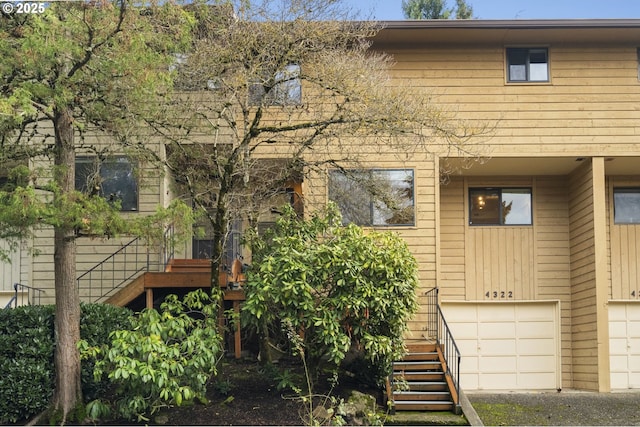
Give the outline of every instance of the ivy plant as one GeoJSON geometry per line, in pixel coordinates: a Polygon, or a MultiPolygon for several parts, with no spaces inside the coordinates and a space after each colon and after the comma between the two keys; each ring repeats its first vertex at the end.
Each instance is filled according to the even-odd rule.
{"type": "Polygon", "coordinates": [[[307,220],[301,220],[292,209],[285,207],[283,214],[274,227],[262,237],[252,236],[253,266],[249,272],[246,287],[246,302],[243,309],[245,322],[256,327],[267,345],[273,332],[286,323],[290,341],[300,339],[305,352],[304,356],[309,367],[316,370],[323,364],[335,372],[347,357],[354,354],[379,367],[380,379],[390,371],[391,361],[404,353],[403,336],[407,329],[407,322],[417,310],[416,288],[418,283],[418,267],[404,240],[394,233],[367,230],[352,224],[342,227],[340,215],[335,205],[331,204],[325,210],[317,213],[307,220]],[[294,331],[297,336],[292,338],[290,331],[294,331]]]}

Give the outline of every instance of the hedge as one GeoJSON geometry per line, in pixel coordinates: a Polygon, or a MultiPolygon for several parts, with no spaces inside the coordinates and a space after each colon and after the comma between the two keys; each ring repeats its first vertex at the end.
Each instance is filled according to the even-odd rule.
{"type": "MultiPolygon", "coordinates": [[[[45,306],[27,306],[0,310],[0,424],[15,423],[26,420],[47,408],[53,394],[55,369],[53,360],[54,350],[54,317],[55,307],[51,305],[45,306]]],[[[120,329],[128,329],[130,325],[131,310],[104,304],[82,304],[81,337],[93,345],[107,344],[110,331],[120,329]]],[[[83,392],[87,398],[95,398],[106,385],[93,382],[93,366],[83,363],[82,378],[83,392]]]]}

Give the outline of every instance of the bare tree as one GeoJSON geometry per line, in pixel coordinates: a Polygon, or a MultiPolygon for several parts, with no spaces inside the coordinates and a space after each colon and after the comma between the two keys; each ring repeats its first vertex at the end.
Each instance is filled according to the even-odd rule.
{"type": "Polygon", "coordinates": [[[220,10],[206,7],[195,8],[200,23],[198,38],[191,51],[180,56],[177,71],[182,90],[165,107],[174,112],[174,121],[153,124],[168,148],[168,163],[175,179],[190,196],[196,206],[208,212],[213,235],[212,286],[216,290],[226,236],[231,221],[237,218],[252,219],[260,208],[268,207],[266,200],[286,187],[288,182],[330,166],[349,172],[373,152],[408,157],[429,152],[433,140],[464,152],[470,139],[484,130],[469,128],[433,104],[427,94],[421,95],[393,80],[390,73],[394,60],[389,56],[371,49],[371,38],[381,29],[377,23],[351,20],[350,12],[341,8],[339,1],[311,0],[265,0],[248,6],[246,2],[238,1],[233,11],[221,17],[220,10]]]}

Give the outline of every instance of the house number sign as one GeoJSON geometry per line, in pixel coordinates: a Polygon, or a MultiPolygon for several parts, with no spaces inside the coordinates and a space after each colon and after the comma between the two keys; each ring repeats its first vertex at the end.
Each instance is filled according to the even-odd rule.
{"type": "Polygon", "coordinates": [[[484,296],[488,299],[512,299],[513,297],[513,291],[487,291],[484,296]]]}

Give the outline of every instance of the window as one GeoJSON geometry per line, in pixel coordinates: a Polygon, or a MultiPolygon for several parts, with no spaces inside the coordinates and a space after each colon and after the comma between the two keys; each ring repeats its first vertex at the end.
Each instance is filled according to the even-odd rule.
{"type": "Polygon", "coordinates": [[[343,224],[352,223],[365,226],[410,226],[415,224],[414,205],[414,174],[412,169],[400,169],[396,170],[350,170],[345,173],[335,170],[329,172],[329,199],[337,204],[343,217],[343,224]]]}
{"type": "Polygon", "coordinates": [[[266,105],[297,105],[301,103],[302,99],[302,95],[300,75],[300,66],[296,64],[290,64],[281,71],[277,72],[274,77],[274,85],[267,94],[264,84],[256,83],[249,88],[249,100],[252,105],[259,105],[262,101],[266,105]]]}
{"type": "Polygon", "coordinates": [[[75,186],[77,190],[87,194],[99,195],[111,202],[120,201],[122,211],[138,211],[138,187],[133,166],[127,157],[123,156],[115,156],[101,162],[97,157],[80,157],[76,158],[76,169],[75,186]]]}
{"type": "Polygon", "coordinates": [[[640,224],[640,188],[614,188],[614,223],[619,224],[640,224]]]}
{"type": "Polygon", "coordinates": [[[549,81],[548,63],[548,52],[546,48],[507,48],[507,58],[508,82],[545,82],[549,81]]]}
{"type": "Polygon", "coordinates": [[[469,210],[470,214],[469,225],[532,225],[532,193],[530,188],[469,188],[469,210]]]}

